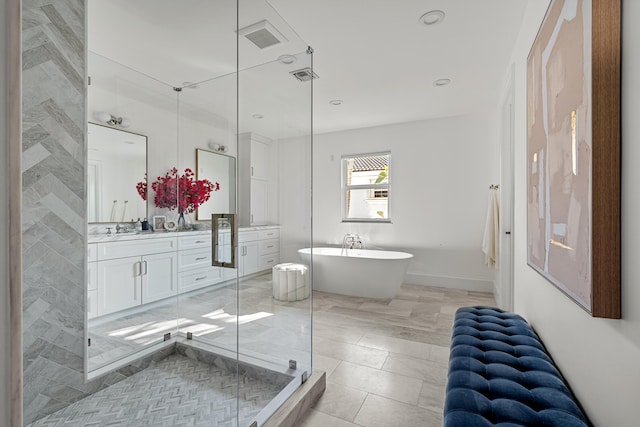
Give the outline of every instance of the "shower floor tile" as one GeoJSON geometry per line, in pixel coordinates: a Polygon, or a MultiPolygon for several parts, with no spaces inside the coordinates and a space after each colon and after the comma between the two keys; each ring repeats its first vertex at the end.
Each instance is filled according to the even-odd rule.
{"type": "Polygon", "coordinates": [[[236,377],[235,373],[185,357],[179,354],[173,354],[142,371],[105,389],[31,424],[30,427],[57,426],[131,426],[199,426],[244,427],[250,424],[253,417],[281,391],[281,387],[246,376],[236,377]],[[236,418],[239,412],[239,425],[236,418]]]}

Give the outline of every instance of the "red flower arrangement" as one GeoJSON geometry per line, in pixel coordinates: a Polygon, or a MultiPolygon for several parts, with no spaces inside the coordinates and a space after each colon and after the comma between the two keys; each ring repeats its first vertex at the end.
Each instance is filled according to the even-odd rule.
{"type": "MultiPolygon", "coordinates": [[[[150,185],[155,192],[154,199],[155,206],[161,208],[167,208],[171,210],[178,208],[179,214],[188,213],[192,213],[201,205],[210,199],[211,192],[220,190],[220,185],[217,181],[215,184],[206,179],[196,180],[194,172],[190,169],[186,168],[184,174],[178,175],[178,170],[174,167],[163,176],[160,176],[150,185]]],[[[145,173],[145,180],[137,183],[136,188],[143,200],[147,200],[147,178],[145,173]]]]}

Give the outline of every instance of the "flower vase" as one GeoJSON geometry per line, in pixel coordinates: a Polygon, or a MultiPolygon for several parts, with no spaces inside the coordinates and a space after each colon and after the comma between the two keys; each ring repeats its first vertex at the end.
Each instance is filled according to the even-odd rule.
{"type": "Polygon", "coordinates": [[[181,231],[186,230],[186,222],[184,214],[184,212],[180,212],[179,215],[177,222],[178,230],[181,231]]]}

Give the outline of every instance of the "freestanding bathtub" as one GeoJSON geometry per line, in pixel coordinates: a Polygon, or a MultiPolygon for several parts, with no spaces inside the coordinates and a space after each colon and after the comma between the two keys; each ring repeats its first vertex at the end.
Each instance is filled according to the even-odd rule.
{"type": "Polygon", "coordinates": [[[321,247],[319,248],[305,248],[298,251],[304,263],[311,265],[311,254],[313,250],[313,289],[321,291],[353,296],[387,299],[395,297],[399,290],[411,259],[413,255],[409,253],[389,251],[358,249],[348,249],[321,247]]]}

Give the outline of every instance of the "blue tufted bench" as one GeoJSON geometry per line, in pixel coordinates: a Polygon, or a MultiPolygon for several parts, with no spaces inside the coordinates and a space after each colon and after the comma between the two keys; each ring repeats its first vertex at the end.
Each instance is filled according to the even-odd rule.
{"type": "Polygon", "coordinates": [[[536,426],[556,426],[569,427],[590,425],[535,332],[521,316],[495,308],[478,306],[461,308],[456,313],[453,328],[443,423],[443,427],[536,426]]]}

